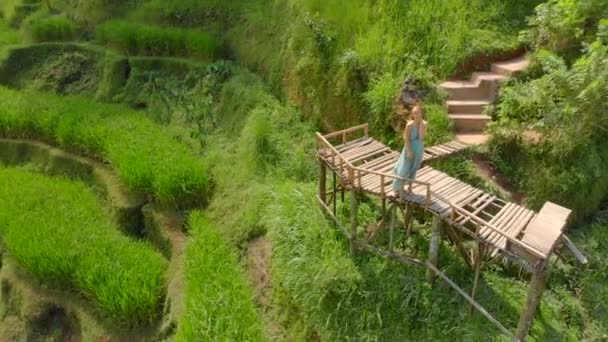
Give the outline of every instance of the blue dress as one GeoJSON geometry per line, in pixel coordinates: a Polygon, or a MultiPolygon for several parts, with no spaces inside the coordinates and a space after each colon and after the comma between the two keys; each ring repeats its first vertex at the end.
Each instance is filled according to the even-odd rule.
{"type": "MultiPolygon", "coordinates": [[[[395,175],[405,178],[415,180],[416,174],[422,163],[424,151],[424,146],[423,142],[420,138],[420,134],[418,130],[417,126],[412,126],[410,134],[410,140],[407,141],[395,166],[394,171],[395,175]],[[408,144],[410,145],[413,153],[413,158],[411,159],[407,158],[407,148],[408,144]]],[[[404,190],[404,186],[403,181],[395,179],[393,182],[393,188],[396,193],[400,191],[404,190]]]]}

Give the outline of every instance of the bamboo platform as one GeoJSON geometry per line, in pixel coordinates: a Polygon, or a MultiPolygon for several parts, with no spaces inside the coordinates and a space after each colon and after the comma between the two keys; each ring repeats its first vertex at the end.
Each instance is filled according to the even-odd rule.
{"type": "Polygon", "coordinates": [[[343,230],[351,242],[351,254],[358,248],[370,251],[385,257],[427,268],[427,277],[431,280],[436,274],[442,278],[506,335],[517,340],[525,340],[542,295],[546,279],[546,268],[551,255],[562,245],[569,249],[582,264],[588,262],[564,233],[571,210],[550,202],[546,203],[538,213],[521,205],[504,200],[426,165],[429,161],[457,153],[469,147],[464,144],[456,142],[425,148],[423,166],[418,172],[415,180],[396,177],[393,170],[400,154],[369,136],[368,124],[324,135],[317,133],[317,155],[321,164],[319,200],[323,208],[343,230]],[[532,274],[526,307],[520,319],[516,336],[493,317],[474,299],[484,260],[488,255],[492,258],[503,256],[519,264],[532,274]],[[337,183],[342,190],[382,199],[384,221],[387,201],[390,206],[390,238],[388,251],[357,239],[357,196],[351,196],[351,231],[346,230],[336,217],[337,183]],[[393,252],[393,229],[396,208],[401,208],[407,227],[411,208],[421,209],[434,214],[428,261],[393,252]],[[475,271],[475,279],[471,296],[467,294],[436,267],[442,230],[447,233],[460,253],[475,271]],[[412,185],[412,192],[400,198],[392,186],[395,180],[412,185]],[[326,188],[326,169],[331,170],[334,176],[334,187],[328,202],[326,188]],[[465,238],[474,241],[478,246],[474,255],[469,256],[462,244],[465,238]],[[441,229],[444,222],[450,229],[441,229]],[[333,200],[333,213],[329,206],[333,200]]]}
{"type": "MultiPolygon", "coordinates": [[[[317,134],[319,158],[330,168],[339,175],[341,184],[350,190],[385,198],[391,202],[400,201],[418,205],[438,215],[459,230],[489,246],[495,254],[499,252],[524,262],[525,267],[532,269],[533,264],[548,258],[557,244],[561,241],[570,210],[549,202],[537,213],[520,205],[508,202],[465,183],[429,166],[425,166],[418,171],[416,179],[413,183],[413,192],[400,200],[393,189],[393,181],[399,178],[392,173],[400,153],[393,150],[365,134],[368,126],[364,125],[326,135],[317,134]],[[348,136],[356,132],[365,133],[360,137],[348,141],[348,136]],[[339,144],[332,145],[329,140],[339,138],[339,144]]],[[[453,143],[446,145],[434,146],[425,149],[424,161],[428,161],[435,158],[455,153],[465,148],[463,144],[453,143]]],[[[403,179],[406,184],[410,181],[403,179]]]]}

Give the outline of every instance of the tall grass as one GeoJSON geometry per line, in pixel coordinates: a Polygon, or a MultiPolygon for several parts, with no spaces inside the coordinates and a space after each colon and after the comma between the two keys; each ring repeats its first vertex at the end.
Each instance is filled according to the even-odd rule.
{"type": "Polygon", "coordinates": [[[103,44],[118,48],[123,51],[132,55],[175,56],[181,56],[198,57],[213,60],[217,54],[219,45],[216,39],[211,35],[205,32],[198,31],[156,26],[134,23],[126,21],[108,21],[97,28],[96,33],[97,40],[103,44]]]}
{"type": "MultiPolygon", "coordinates": [[[[299,336],[317,337],[322,340],[341,341],[355,340],[366,341],[452,341],[456,335],[460,340],[504,340],[497,328],[479,315],[469,316],[466,302],[446,284],[439,281],[432,287],[426,282],[424,269],[385,260],[360,250],[355,258],[348,257],[348,243],[337,229],[326,220],[314,198],[315,186],[287,182],[274,188],[273,202],[265,211],[265,220],[273,246],[272,265],[274,291],[283,310],[288,313],[285,324],[294,329],[304,326],[304,332],[294,333],[299,336]]],[[[572,295],[558,286],[545,292],[539,320],[535,321],[530,340],[539,341],[580,338],[583,310],[572,295]]],[[[525,300],[527,284],[525,280],[506,276],[491,266],[484,272],[477,300],[502,323],[511,328],[515,328],[525,300]]],[[[472,284],[473,274],[455,252],[443,245],[440,257],[442,268],[455,282],[466,288],[472,284]]],[[[408,254],[418,253],[418,258],[424,259],[429,245],[425,230],[406,241],[397,236],[397,248],[414,247],[408,254]]],[[[339,205],[338,212],[349,214],[348,202],[344,205],[339,205]]],[[[368,204],[363,201],[362,212],[368,204]]]]}
{"type": "MultiPolygon", "coordinates": [[[[364,121],[370,122],[374,131],[390,138],[394,133],[390,124],[395,115],[394,104],[400,83],[407,77],[429,81],[429,73],[433,82],[446,78],[456,71],[462,63],[474,56],[499,54],[519,48],[518,29],[525,27],[525,18],[541,0],[530,1],[440,0],[427,1],[421,0],[408,1],[390,0],[377,1],[361,0],[351,1],[348,6],[337,0],[324,1],[312,0],[301,1],[281,0],[270,6],[265,1],[258,1],[259,7],[244,11],[245,21],[235,23],[228,34],[229,43],[234,49],[238,61],[259,71],[303,110],[308,116],[329,127],[352,125],[364,121]],[[268,51],[281,51],[281,54],[269,54],[268,51]],[[269,17],[274,19],[267,23],[269,17]]],[[[426,99],[433,103],[440,103],[435,99],[426,99]]]]}
{"type": "Polygon", "coordinates": [[[76,35],[77,29],[74,23],[70,19],[63,15],[50,15],[44,11],[38,11],[25,19],[21,27],[22,33],[26,40],[33,42],[58,41],[69,41],[74,39],[76,35]]]}
{"type": "Polygon", "coordinates": [[[186,280],[186,311],[179,323],[176,337],[177,341],[211,340],[234,341],[266,341],[262,331],[262,327],[254,306],[251,289],[246,285],[235,255],[232,250],[224,241],[214,226],[199,212],[193,212],[190,217],[188,225],[191,237],[186,254],[185,274],[186,280]]]}
{"type": "Polygon", "coordinates": [[[0,47],[2,47],[6,45],[10,45],[18,43],[19,39],[19,35],[17,31],[9,27],[4,19],[0,19],[0,47]]]}
{"type": "Polygon", "coordinates": [[[20,170],[0,168],[0,231],[3,243],[9,253],[22,267],[44,283],[73,288],[92,301],[100,311],[116,324],[131,326],[148,323],[157,318],[164,298],[166,261],[146,243],[132,241],[121,234],[90,189],[82,184],[59,179],[54,179],[20,170]]]}
{"type": "Polygon", "coordinates": [[[0,132],[3,136],[14,137],[25,137],[45,140],[73,149],[107,159],[118,172],[123,181],[131,190],[151,195],[163,205],[189,206],[199,204],[207,198],[210,192],[210,180],[207,173],[207,169],[192,153],[187,147],[176,141],[159,126],[153,123],[143,115],[122,106],[101,104],[77,97],[61,97],[34,92],[18,92],[0,87],[0,99],[3,104],[0,110],[0,132]]]}

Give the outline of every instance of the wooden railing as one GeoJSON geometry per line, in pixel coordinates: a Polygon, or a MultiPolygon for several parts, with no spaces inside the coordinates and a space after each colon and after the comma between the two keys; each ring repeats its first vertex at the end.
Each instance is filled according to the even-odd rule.
{"type": "Polygon", "coordinates": [[[317,145],[318,149],[324,149],[331,154],[325,158],[330,159],[332,164],[337,165],[341,174],[347,174],[349,184],[354,187],[361,187],[362,183],[362,177],[370,174],[379,176],[380,190],[381,196],[385,197],[385,184],[393,180],[397,180],[406,183],[416,184],[426,188],[426,194],[425,198],[426,205],[429,205],[431,200],[431,184],[415,180],[377,171],[369,170],[354,166],[351,162],[344,158],[341,154],[327,139],[338,137],[342,137],[344,144],[347,140],[347,135],[363,129],[367,137],[368,131],[368,124],[364,125],[358,126],[326,135],[317,134],[317,145]]]}

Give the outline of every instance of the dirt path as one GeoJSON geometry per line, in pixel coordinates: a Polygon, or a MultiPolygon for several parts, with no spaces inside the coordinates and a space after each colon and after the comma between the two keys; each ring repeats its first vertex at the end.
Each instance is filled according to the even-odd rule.
{"type": "Polygon", "coordinates": [[[486,159],[485,157],[479,154],[474,154],[472,160],[476,168],[479,175],[498,189],[504,197],[510,198],[514,202],[522,205],[525,200],[525,196],[522,192],[516,191],[514,187],[505,176],[501,175],[486,159]]]}
{"type": "Polygon", "coordinates": [[[273,340],[283,340],[286,331],[277,319],[278,316],[277,311],[272,302],[271,269],[271,263],[272,247],[270,241],[265,235],[249,242],[246,254],[243,261],[245,265],[248,278],[253,287],[256,302],[260,313],[265,323],[266,334],[273,340]]]}

